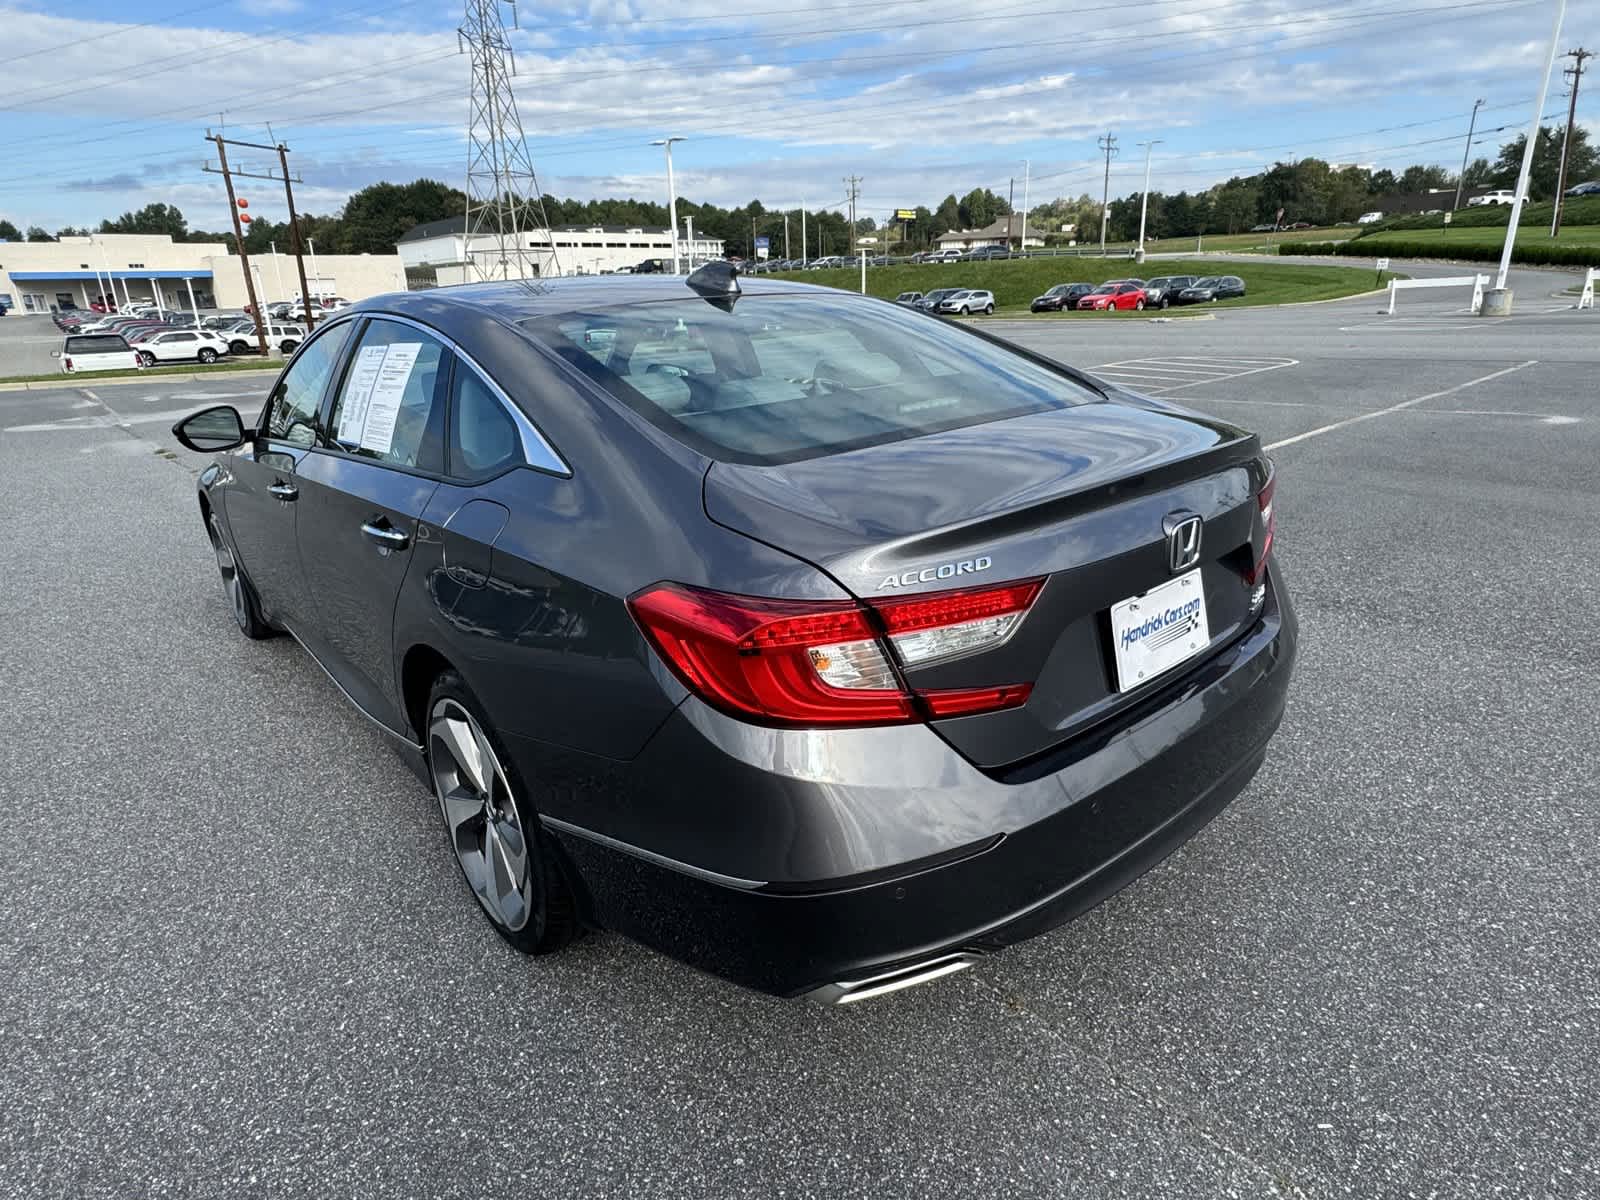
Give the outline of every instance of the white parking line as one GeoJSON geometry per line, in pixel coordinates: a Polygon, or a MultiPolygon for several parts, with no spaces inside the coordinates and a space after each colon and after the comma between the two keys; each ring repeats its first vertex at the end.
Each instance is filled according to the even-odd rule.
{"type": "Polygon", "coordinates": [[[1093,373],[1113,382],[1160,394],[1299,365],[1299,360],[1288,358],[1172,355],[1115,361],[1092,368],[1093,373]]]}
{"type": "Polygon", "coordinates": [[[1430,400],[1441,398],[1502,377],[1536,364],[1538,360],[1528,360],[1519,364],[1479,377],[1440,391],[1395,404],[1385,408],[1361,414],[1322,426],[1267,445],[1265,450],[1274,450],[1298,443],[1323,434],[1408,409],[1430,400]]]}

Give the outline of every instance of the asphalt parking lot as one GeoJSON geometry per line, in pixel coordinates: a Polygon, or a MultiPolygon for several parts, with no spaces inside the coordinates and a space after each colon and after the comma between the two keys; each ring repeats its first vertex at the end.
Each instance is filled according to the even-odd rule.
{"type": "Polygon", "coordinates": [[[1302,617],[1301,656],[1288,714],[1261,773],[1229,810],[1166,863],[1085,918],[936,985],[844,1010],[784,1003],[736,990],[608,934],[541,961],[516,956],[477,915],[440,830],[434,800],[292,641],[249,643],[233,628],[192,496],[199,457],[176,451],[165,429],[178,414],[224,399],[253,408],[267,385],[260,377],[0,393],[0,617],[4,670],[0,851],[0,1195],[37,1196],[559,1196],[1586,1197],[1600,1192],[1600,742],[1593,605],[1600,592],[1600,317],[1553,298],[1566,279],[1519,272],[1517,316],[1501,322],[1465,317],[1459,298],[1412,299],[1385,319],[1375,298],[1178,320],[1032,321],[988,326],[1047,353],[1260,431],[1279,464],[1279,554],[1302,617]]]}

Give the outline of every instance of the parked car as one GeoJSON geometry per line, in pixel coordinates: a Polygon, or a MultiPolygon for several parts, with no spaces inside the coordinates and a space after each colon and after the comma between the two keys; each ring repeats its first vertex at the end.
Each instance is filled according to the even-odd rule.
{"type": "Polygon", "coordinates": [[[1488,206],[1504,204],[1509,205],[1515,202],[1516,194],[1514,190],[1504,189],[1500,189],[1470,198],[1467,202],[1468,207],[1488,206]]]}
{"type": "Polygon", "coordinates": [[[1251,227],[1250,232],[1254,233],[1265,232],[1277,232],[1279,227],[1274,223],[1259,223],[1251,227]]]}
{"type": "Polygon", "coordinates": [[[1197,283],[1197,277],[1190,275],[1159,277],[1148,281],[1144,287],[1146,305],[1166,309],[1173,302],[1173,298],[1184,289],[1197,283]]]}
{"type": "Polygon", "coordinates": [[[1146,306],[1143,281],[1138,279],[1109,280],[1081,298],[1077,305],[1079,311],[1097,311],[1110,312],[1118,310],[1143,310],[1146,306]]]}
{"type": "Polygon", "coordinates": [[[1177,294],[1176,302],[1180,304],[1203,303],[1226,299],[1243,297],[1246,293],[1246,287],[1243,280],[1236,276],[1204,277],[1177,294]]]}
{"type": "MultiPolygon", "coordinates": [[[[198,517],[213,549],[231,619],[251,639],[288,629],[430,784],[468,895],[504,941],[526,953],[556,952],[585,925],[611,928],[731,981],[771,993],[847,1004],[948,975],[1086,911],[1163,859],[1228,805],[1258,770],[1284,710],[1298,627],[1273,555],[1275,475],[1257,437],[1224,422],[1093,386],[1080,373],[869,298],[703,269],[684,277],[577,277],[389,294],[321,324],[248,420],[224,405],[197,412],[174,427],[185,447],[217,456],[198,476],[198,517]],[[603,355],[583,348],[594,331],[612,335],[603,355]]],[[[421,874],[398,870],[388,904],[421,903],[421,874]]],[[[314,721],[301,731],[304,754],[335,752],[314,721]]]]}
{"type": "Polygon", "coordinates": [[[136,348],[143,365],[152,366],[160,362],[187,361],[191,359],[208,365],[230,352],[230,342],[226,337],[210,331],[198,330],[174,330],[154,333],[138,342],[136,348]]]}
{"type": "Polygon", "coordinates": [[[942,314],[968,315],[974,312],[993,313],[995,305],[992,292],[981,290],[959,290],[954,293],[941,299],[938,303],[936,311],[942,314]]]}
{"type": "MultiPolygon", "coordinates": [[[[270,322],[267,326],[267,341],[269,349],[276,349],[286,356],[291,355],[307,335],[305,330],[297,325],[270,322]]],[[[257,327],[253,322],[240,329],[236,329],[222,335],[226,340],[229,353],[236,355],[259,353],[259,343],[257,327]]]]}
{"type": "Polygon", "coordinates": [[[218,314],[202,317],[201,328],[216,330],[228,329],[243,321],[249,320],[237,314],[218,314]]]}
{"type": "Polygon", "coordinates": [[[141,364],[136,353],[121,335],[110,333],[98,334],[76,334],[67,336],[62,350],[51,352],[58,359],[63,372],[68,373],[125,369],[137,369],[141,364]]]}
{"type": "Polygon", "coordinates": [[[927,255],[924,261],[932,263],[949,263],[961,260],[964,252],[959,249],[951,247],[933,251],[927,255]]]}
{"type": "Polygon", "coordinates": [[[1356,218],[1357,225],[1366,225],[1376,223],[1384,219],[1384,213],[1380,211],[1365,212],[1356,218]]]}
{"type": "Polygon", "coordinates": [[[1070,311],[1075,308],[1078,300],[1094,290],[1094,285],[1078,282],[1055,285],[1040,296],[1033,299],[1030,304],[1030,311],[1035,312],[1060,311],[1070,311]]]}
{"type": "Polygon", "coordinates": [[[1569,197],[1574,197],[1592,195],[1600,195],[1600,181],[1591,181],[1578,184],[1566,190],[1564,194],[1569,197]]]}
{"type": "Polygon", "coordinates": [[[943,300],[961,290],[956,288],[944,288],[932,290],[923,294],[920,300],[913,306],[924,312],[935,312],[943,300]]]}
{"type": "Polygon", "coordinates": [[[1011,252],[1008,247],[993,245],[976,247],[963,257],[968,261],[986,261],[994,259],[1007,259],[1011,257],[1011,252]]]}
{"type": "Polygon", "coordinates": [[[894,303],[914,308],[923,297],[923,293],[915,291],[901,292],[895,299],[894,303]]]}

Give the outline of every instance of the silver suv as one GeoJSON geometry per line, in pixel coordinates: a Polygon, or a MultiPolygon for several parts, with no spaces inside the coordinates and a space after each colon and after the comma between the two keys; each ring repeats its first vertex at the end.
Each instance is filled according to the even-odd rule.
{"type": "Polygon", "coordinates": [[[993,313],[995,306],[992,292],[984,290],[961,290],[947,296],[938,303],[937,312],[944,313],[967,315],[973,312],[993,313]]]}

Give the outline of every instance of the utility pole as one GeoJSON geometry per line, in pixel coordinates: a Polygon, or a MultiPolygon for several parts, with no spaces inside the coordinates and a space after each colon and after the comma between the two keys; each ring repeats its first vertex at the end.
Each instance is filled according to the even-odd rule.
{"type": "Polygon", "coordinates": [[[259,303],[245,245],[237,199],[226,157],[226,139],[220,135],[208,135],[206,139],[215,143],[218,155],[218,168],[214,169],[208,165],[203,169],[212,173],[219,173],[223,176],[237,245],[241,261],[250,308],[256,326],[259,349],[263,359],[268,353],[266,334],[266,317],[259,303]]]}
{"type": "Polygon", "coordinates": [[[854,250],[857,235],[856,214],[856,203],[862,178],[852,175],[844,180],[848,189],[849,219],[849,242],[848,249],[854,250]]]}
{"type": "Polygon", "coordinates": [[[808,262],[809,260],[807,240],[807,220],[805,207],[802,205],[800,212],[801,218],[802,246],[802,260],[808,262]]]}
{"type": "Polygon", "coordinates": [[[1480,98],[1476,100],[1472,111],[1466,143],[1464,148],[1461,172],[1458,178],[1458,184],[1453,208],[1458,211],[1461,207],[1465,175],[1468,165],[1475,128],[1476,117],[1479,110],[1484,104],[1486,100],[1480,98]]]}
{"type": "Polygon", "coordinates": [[[1563,141],[1555,196],[1553,217],[1550,235],[1553,239],[1559,234],[1567,173],[1567,166],[1574,132],[1576,104],[1585,61],[1596,55],[1580,47],[1563,56],[1574,60],[1574,65],[1564,73],[1571,79],[1568,120],[1563,141]]]}
{"type": "Polygon", "coordinates": [[[1015,218],[1015,182],[1014,176],[1009,178],[1008,195],[1007,238],[1007,249],[1009,254],[1011,245],[1011,235],[1014,228],[1015,218]]]}
{"type": "Polygon", "coordinates": [[[786,261],[790,259],[789,228],[789,214],[785,210],[784,217],[784,257],[786,261]]]}
{"type": "Polygon", "coordinates": [[[1140,223],[1137,248],[1142,260],[1144,248],[1150,179],[1151,161],[1151,154],[1154,145],[1162,143],[1163,139],[1156,139],[1148,142],[1138,143],[1146,148],[1146,166],[1141,205],[1140,223]]]}
{"type": "Polygon", "coordinates": [[[303,248],[303,238],[293,200],[291,181],[287,163],[287,147],[280,142],[277,147],[279,155],[293,240],[293,248],[300,281],[305,325],[308,332],[314,328],[313,303],[307,284],[303,248]]]}
{"type": "Polygon", "coordinates": [[[1102,207],[1101,256],[1105,257],[1109,216],[1109,174],[1112,158],[1118,152],[1116,146],[1116,137],[1109,133],[1098,139],[1098,145],[1105,155],[1105,166],[1102,207]]]}

